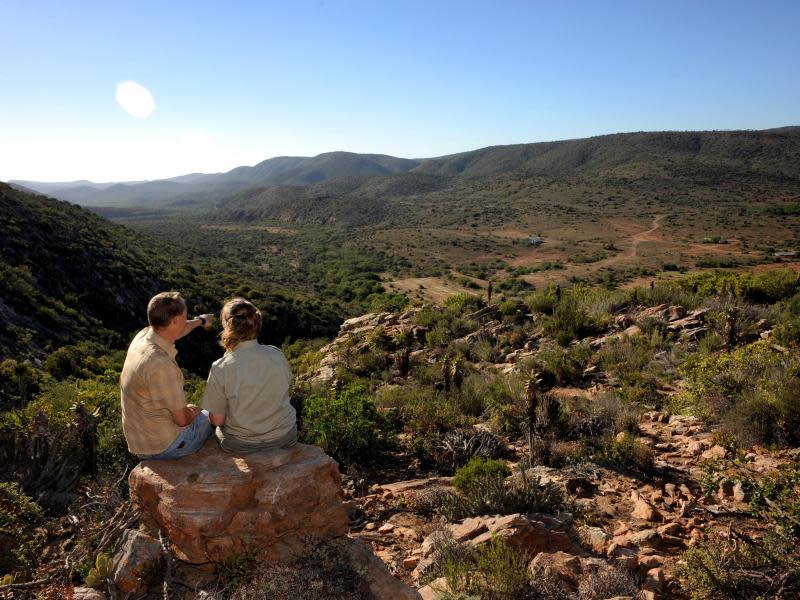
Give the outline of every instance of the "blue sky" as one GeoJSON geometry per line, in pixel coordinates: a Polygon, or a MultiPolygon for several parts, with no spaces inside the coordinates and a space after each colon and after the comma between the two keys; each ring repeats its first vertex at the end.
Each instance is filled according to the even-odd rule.
{"type": "Polygon", "coordinates": [[[800,123],[800,1],[552,1],[502,2],[295,0],[283,2],[0,2],[0,179],[119,181],[167,177],[192,172],[215,172],[281,155],[311,155],[334,150],[383,153],[406,157],[436,156],[492,145],[553,140],[637,130],[760,129],[800,123]],[[131,116],[114,100],[118,83],[135,81],[152,92],[156,108],[147,119],[131,116]]]}

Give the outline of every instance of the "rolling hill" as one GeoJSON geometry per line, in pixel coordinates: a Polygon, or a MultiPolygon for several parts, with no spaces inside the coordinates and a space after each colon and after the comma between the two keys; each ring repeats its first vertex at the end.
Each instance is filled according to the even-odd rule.
{"type": "MultiPolygon", "coordinates": [[[[278,157],[266,160],[252,167],[238,167],[226,173],[186,175],[158,181],[96,184],[90,182],[46,183],[18,180],[9,183],[86,206],[141,207],[162,207],[174,205],[212,206],[231,196],[241,201],[241,192],[251,198],[258,194],[249,188],[269,189],[267,196],[274,200],[276,186],[309,187],[306,197],[353,195],[378,198],[432,191],[463,182],[506,175],[576,179],[608,178],[665,180],[674,177],[688,177],[707,181],[748,176],[783,181],[800,180],[800,126],[760,131],[653,132],[625,133],[562,141],[490,147],[442,157],[422,159],[405,159],[382,155],[333,152],[311,157],[278,157]]],[[[286,200],[292,200],[297,191],[287,191],[286,200]]]]}

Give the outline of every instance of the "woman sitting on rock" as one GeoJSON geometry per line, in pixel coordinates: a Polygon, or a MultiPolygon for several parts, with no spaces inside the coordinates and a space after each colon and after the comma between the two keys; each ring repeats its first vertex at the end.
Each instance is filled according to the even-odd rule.
{"type": "Polygon", "coordinates": [[[208,411],[211,424],[218,427],[217,436],[223,450],[240,453],[291,446],[297,442],[296,413],[289,400],[289,390],[292,379],[291,369],[283,353],[275,346],[259,344],[257,340],[262,324],[261,312],[252,303],[242,298],[234,298],[224,305],[220,318],[223,328],[221,343],[226,352],[223,357],[212,364],[201,406],[208,411]]]}

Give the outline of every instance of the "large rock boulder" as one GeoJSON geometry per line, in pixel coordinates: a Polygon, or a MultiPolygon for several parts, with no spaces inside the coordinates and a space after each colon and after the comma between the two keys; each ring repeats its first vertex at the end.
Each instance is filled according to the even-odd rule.
{"type": "Polygon", "coordinates": [[[299,444],[288,449],[265,451],[242,455],[223,453],[211,441],[194,456],[174,460],[143,461],[129,475],[130,494],[142,510],[145,523],[151,520],[166,533],[176,557],[190,563],[219,562],[234,554],[253,551],[265,560],[289,560],[301,550],[304,536],[333,537],[348,533],[348,517],[341,496],[341,480],[336,463],[317,447],[299,444]]]}

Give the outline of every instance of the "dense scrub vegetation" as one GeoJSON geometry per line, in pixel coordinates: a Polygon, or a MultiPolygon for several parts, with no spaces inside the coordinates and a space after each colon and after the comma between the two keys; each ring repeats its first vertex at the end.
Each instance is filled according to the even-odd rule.
{"type": "MultiPolygon", "coordinates": [[[[168,246],[192,223],[173,223],[162,232],[140,222],[141,236],[88,217],[76,207],[64,208],[87,225],[82,235],[50,245],[50,252],[74,244],[74,261],[96,263],[97,287],[130,289],[131,297],[115,297],[118,313],[77,313],[89,299],[66,291],[68,285],[90,286],[79,274],[39,276],[33,267],[54,257],[9,250],[2,302],[16,314],[7,335],[8,348],[0,365],[0,498],[0,527],[14,536],[3,552],[15,561],[1,567],[19,577],[32,576],[45,541],[36,525],[72,506],[84,486],[118,479],[132,463],[120,431],[118,382],[125,342],[139,325],[150,288],[114,280],[132,265],[134,277],[152,276],[153,291],[167,287],[184,289],[192,311],[213,311],[225,297],[237,293],[253,299],[265,313],[264,341],[281,344],[299,379],[294,391],[302,440],[322,446],[350,473],[372,474],[401,464],[406,473],[455,475],[453,490],[433,489],[408,501],[410,510],[452,521],[479,514],[556,513],[571,508],[563,492],[528,472],[538,466],[559,468],[597,465],[645,479],[654,470],[654,451],[638,437],[639,416],[648,409],[696,415],[718,428],[726,446],[736,453],[756,444],[782,449],[800,443],[799,289],[796,274],[787,270],[746,273],[718,272],[686,275],[648,287],[624,289],[580,284],[531,289],[510,282],[499,302],[488,307],[481,295],[466,293],[451,296],[438,308],[384,290],[379,273],[408,268],[402,260],[380,252],[367,253],[342,231],[252,229],[231,237],[224,228],[210,231],[210,244],[168,246]],[[396,312],[413,307],[406,329],[373,328],[365,337],[352,336],[338,346],[333,380],[323,383],[312,378],[323,357],[322,347],[344,317],[367,310],[396,312]],[[702,324],[692,335],[670,326],[661,313],[671,307],[700,312],[702,324]],[[35,307],[59,311],[67,326],[45,313],[25,314],[19,294],[33,294],[35,307]],[[527,448],[517,473],[510,473],[505,461],[512,441],[527,448]],[[606,392],[598,395],[552,393],[556,387],[584,390],[601,382],[606,392]],[[123,260],[105,265],[102,252],[116,252],[116,244],[129,246],[123,260]],[[174,252],[168,260],[149,251],[152,235],[174,252]],[[282,247],[285,254],[262,252],[265,245],[282,247]]],[[[525,559],[499,543],[443,559],[440,570],[455,593],[525,599],[550,585],[519,570],[525,559]]],[[[795,564],[790,542],[798,537],[797,473],[789,470],[765,481],[748,481],[754,513],[775,523],[780,566],[795,564]]],[[[728,557],[709,542],[686,555],[684,579],[701,599],[738,583],[718,575],[729,569],[728,557]]],[[[200,398],[206,365],[220,352],[212,333],[202,332],[181,343],[181,364],[187,369],[189,398],[200,398]]],[[[6,190],[19,237],[26,234],[20,215],[48,211],[52,201],[6,190]]],[[[284,572],[250,573],[242,580],[275,579],[300,587],[315,576],[298,563],[284,572]]],[[[71,576],[78,583],[97,565],[98,548],[87,541],[83,560],[71,576]]],[[[762,572],[766,564],[744,544],[736,563],[762,572]]],[[[610,587],[622,593],[633,584],[623,576],[609,575],[610,587]]],[[[326,568],[326,549],[308,550],[326,568]]],[[[708,478],[710,490],[717,481],[712,468],[708,478]]]]}

